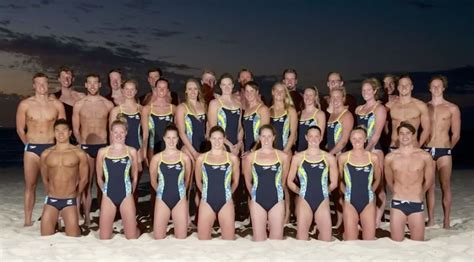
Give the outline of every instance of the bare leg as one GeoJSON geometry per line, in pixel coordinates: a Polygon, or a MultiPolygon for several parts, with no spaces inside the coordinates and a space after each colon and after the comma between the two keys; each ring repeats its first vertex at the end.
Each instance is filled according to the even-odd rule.
{"type": "Polygon", "coordinates": [[[313,220],[313,214],[311,209],[308,203],[302,198],[298,196],[297,199],[297,206],[296,210],[297,220],[297,233],[296,238],[299,240],[308,240],[309,238],[309,229],[313,220]]]}
{"type": "Polygon", "coordinates": [[[92,188],[94,184],[95,180],[95,159],[90,157],[91,156],[87,156],[89,165],[89,173],[88,182],[82,194],[82,200],[84,212],[84,221],[85,225],[90,225],[91,221],[90,216],[90,212],[92,204],[92,188]]]}
{"type": "Polygon", "coordinates": [[[444,216],[443,223],[443,227],[447,229],[450,228],[450,218],[452,198],[451,191],[451,185],[452,163],[452,156],[443,156],[437,160],[438,169],[440,176],[440,182],[442,193],[442,203],[444,216]]]}
{"type": "Polygon", "coordinates": [[[24,152],[24,176],[25,180],[24,203],[24,215],[25,213],[24,222],[24,226],[33,226],[32,219],[32,214],[35,202],[36,196],[36,191],[37,181],[38,175],[40,171],[40,159],[35,153],[29,152],[24,152]]]}
{"type": "Polygon", "coordinates": [[[153,224],[153,235],[155,239],[162,239],[166,237],[166,233],[167,227],[171,212],[166,204],[161,200],[155,197],[154,221],[153,224]]]}
{"type": "Polygon", "coordinates": [[[374,150],[373,152],[376,154],[379,160],[379,165],[381,169],[381,172],[380,183],[376,191],[376,195],[377,197],[376,202],[377,206],[376,217],[376,227],[379,227],[382,221],[382,218],[385,212],[386,203],[387,197],[386,195],[384,174],[383,170],[384,164],[384,155],[382,151],[380,150],[374,150]]]}
{"type": "Polygon", "coordinates": [[[221,233],[222,239],[227,240],[234,240],[235,238],[235,215],[234,206],[232,201],[228,201],[221,209],[218,214],[218,219],[221,230],[221,233]]]}
{"type": "Polygon", "coordinates": [[[104,195],[102,198],[100,210],[99,225],[99,235],[100,239],[109,239],[112,237],[113,225],[114,220],[117,209],[109,197],[104,195]]]}
{"type": "Polygon", "coordinates": [[[41,223],[41,235],[44,236],[49,235],[53,235],[55,232],[57,220],[58,220],[59,212],[55,207],[45,204],[43,208],[41,223]]]}
{"type": "Polygon", "coordinates": [[[211,239],[212,227],[215,221],[216,217],[216,216],[214,212],[208,203],[206,202],[201,201],[198,211],[199,212],[198,227],[198,239],[201,240],[209,240],[211,239]]]}
{"type": "Polygon", "coordinates": [[[267,239],[267,213],[263,207],[262,207],[257,203],[253,200],[249,200],[249,206],[251,218],[253,235],[253,241],[263,241],[267,239]]]}
{"type": "Polygon", "coordinates": [[[324,241],[331,241],[332,235],[330,210],[329,203],[329,199],[327,199],[323,201],[317,209],[315,213],[315,222],[317,226],[317,228],[319,232],[318,239],[324,241]]]}
{"type": "Polygon", "coordinates": [[[393,208],[391,208],[390,213],[390,228],[391,236],[392,240],[397,241],[402,241],[404,240],[405,228],[407,221],[407,216],[400,210],[393,208]]]}
{"type": "Polygon", "coordinates": [[[137,227],[136,214],[136,210],[134,200],[132,195],[125,197],[120,206],[120,213],[122,218],[122,222],[125,236],[128,239],[135,239],[139,237],[140,233],[137,227]]]}
{"type": "Polygon", "coordinates": [[[365,240],[374,240],[375,238],[376,222],[375,218],[376,216],[376,206],[374,202],[372,202],[367,205],[361,213],[360,216],[360,221],[362,229],[362,239],[365,240]]]}
{"type": "Polygon", "coordinates": [[[424,219],[424,212],[418,212],[412,214],[408,216],[408,224],[410,232],[410,239],[420,241],[424,241],[425,226],[424,219]]]}
{"type": "Polygon", "coordinates": [[[180,200],[173,209],[172,212],[172,217],[174,225],[174,233],[176,238],[179,239],[185,239],[187,236],[187,231],[189,212],[188,202],[186,198],[183,198],[185,199],[180,200]]]}
{"type": "MultiPolygon", "coordinates": [[[[435,200],[435,196],[436,180],[428,190],[426,196],[426,200],[428,217],[427,226],[433,226],[434,224],[434,218],[435,200]]],[[[436,176],[436,162],[434,161],[432,161],[433,167],[435,174],[436,176]]]]}
{"type": "Polygon", "coordinates": [[[285,208],[284,201],[280,201],[280,202],[276,204],[270,209],[268,213],[269,233],[269,238],[279,240],[283,239],[284,224],[285,212],[285,208]]]}
{"type": "Polygon", "coordinates": [[[63,209],[62,208],[61,215],[62,216],[65,226],[65,232],[67,236],[75,237],[79,237],[81,232],[79,226],[78,215],[77,210],[77,206],[70,206],[63,209]]]}
{"type": "Polygon", "coordinates": [[[354,207],[348,202],[344,202],[343,210],[344,236],[344,240],[357,240],[358,238],[359,232],[358,227],[359,219],[359,215],[354,207]]]}

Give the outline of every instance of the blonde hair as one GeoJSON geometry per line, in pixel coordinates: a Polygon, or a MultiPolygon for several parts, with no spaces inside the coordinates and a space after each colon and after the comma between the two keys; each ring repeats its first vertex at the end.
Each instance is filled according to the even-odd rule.
{"type": "Polygon", "coordinates": [[[313,86],[309,86],[304,89],[304,91],[309,90],[311,90],[315,92],[315,95],[314,104],[316,108],[321,109],[319,93],[319,91],[316,85],[311,85],[313,86]]]}
{"type": "Polygon", "coordinates": [[[126,118],[123,113],[119,113],[116,118],[111,124],[110,129],[112,130],[114,126],[121,125],[125,128],[126,131],[128,131],[128,124],[126,118]]]}
{"type": "Polygon", "coordinates": [[[277,82],[273,85],[272,90],[272,91],[276,89],[277,87],[281,86],[283,87],[285,91],[284,108],[287,109],[290,107],[294,107],[294,104],[288,89],[286,85],[284,83],[280,82],[277,82]]]}
{"type": "Polygon", "coordinates": [[[366,78],[362,83],[362,87],[365,84],[370,84],[373,89],[373,90],[375,93],[374,97],[376,101],[379,97],[380,92],[379,91],[381,88],[381,84],[379,80],[375,78],[366,78]]]}
{"type": "Polygon", "coordinates": [[[343,97],[343,100],[345,104],[346,95],[346,91],[345,87],[341,86],[343,87],[335,88],[331,89],[330,92],[330,98],[334,92],[338,91],[342,93],[343,97]]]}
{"type": "MultiPolygon", "coordinates": [[[[185,83],[185,90],[186,90],[186,87],[188,83],[195,83],[198,89],[198,101],[204,108],[206,112],[207,110],[207,106],[204,99],[202,91],[202,87],[199,81],[193,78],[189,78],[185,83]]],[[[189,103],[189,99],[187,94],[186,91],[185,91],[185,105],[189,108],[195,108],[189,103]]]]}

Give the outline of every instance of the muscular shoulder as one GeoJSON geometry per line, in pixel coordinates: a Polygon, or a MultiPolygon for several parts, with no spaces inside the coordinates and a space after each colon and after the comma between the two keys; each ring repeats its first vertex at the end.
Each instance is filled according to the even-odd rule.
{"type": "Polygon", "coordinates": [[[53,147],[50,147],[43,151],[40,156],[41,159],[45,159],[52,151],[54,149],[54,145],[53,147]]]}
{"type": "Polygon", "coordinates": [[[87,156],[86,152],[79,147],[75,146],[72,147],[74,147],[73,150],[79,158],[87,158],[87,156]]]}
{"type": "Polygon", "coordinates": [[[415,152],[414,150],[414,154],[416,154],[416,158],[419,158],[423,160],[431,160],[432,158],[431,154],[430,154],[422,149],[418,148],[417,148],[415,152]]]}
{"type": "Polygon", "coordinates": [[[416,98],[412,98],[413,103],[421,110],[427,110],[427,104],[424,102],[416,98]]]}

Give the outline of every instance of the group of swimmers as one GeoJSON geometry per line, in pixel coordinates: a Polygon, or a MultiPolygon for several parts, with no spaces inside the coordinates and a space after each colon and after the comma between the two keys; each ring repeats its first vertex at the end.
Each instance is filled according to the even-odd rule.
{"type": "Polygon", "coordinates": [[[168,222],[172,217],[175,238],[186,238],[190,222],[190,201],[197,202],[196,220],[199,239],[211,239],[214,222],[218,222],[223,239],[235,239],[235,212],[244,212],[242,202],[248,204],[254,240],[282,239],[284,226],[294,213],[297,225],[297,239],[308,239],[311,225],[315,223],[319,240],[330,241],[332,237],[331,201],[336,212],[335,227],[343,226],[345,240],[358,239],[361,228],[363,239],[375,239],[375,231],[384,217],[387,187],[392,193],[390,216],[390,232],[393,240],[402,241],[408,224],[411,239],[424,240],[424,199],[426,194],[429,226],[434,223],[434,206],[435,170],[439,172],[443,197],[444,227],[449,228],[451,200],[450,179],[452,166],[451,151],[460,138],[460,113],[458,107],[443,98],[448,81],[442,76],[433,76],[428,85],[433,98],[427,104],[411,96],[414,85],[410,76],[385,76],[382,87],[378,79],[370,78],[362,81],[361,92],[365,103],[356,107],[355,97],[346,93],[341,73],[331,72],[327,76],[328,96],[321,97],[315,85],[297,91],[297,72],[293,69],[284,70],[281,81],[273,85],[271,102],[267,104],[251,71],[244,69],[239,72],[236,85],[231,75],[223,74],[217,82],[213,71],[204,71],[201,81],[190,79],[185,82],[185,99],[181,104],[176,93],[170,92],[169,83],[159,68],[149,70],[147,78],[152,91],[137,101],[138,82],[131,80],[122,81],[122,71],[114,69],[109,72],[110,95],[100,96],[101,81],[98,74],[87,74],[85,84],[87,95],[72,90],[73,71],[63,66],[57,76],[62,89],[53,96],[48,94],[48,77],[40,72],[33,76],[34,95],[20,102],[16,115],[17,131],[25,146],[24,161],[25,183],[25,226],[31,226],[37,176],[41,173],[47,195],[41,219],[41,235],[54,234],[59,215],[64,220],[66,236],[80,236],[79,217],[82,212],[85,226],[91,223],[92,184],[97,184],[100,204],[99,233],[101,239],[111,239],[116,212],[120,212],[126,239],[139,237],[136,218],[137,186],[144,168],[148,168],[154,196],[153,234],[156,239],[166,238],[168,222]],[[72,136],[78,145],[69,142],[72,136]]]}

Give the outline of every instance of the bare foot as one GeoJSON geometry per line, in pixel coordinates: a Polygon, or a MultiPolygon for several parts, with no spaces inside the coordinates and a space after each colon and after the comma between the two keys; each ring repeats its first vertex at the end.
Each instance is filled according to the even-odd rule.
{"type": "Polygon", "coordinates": [[[434,226],[434,221],[433,220],[429,220],[426,222],[426,226],[429,227],[434,226]]]}
{"type": "Polygon", "coordinates": [[[29,227],[33,225],[33,223],[31,221],[27,222],[25,221],[23,226],[25,227],[29,227]]]}
{"type": "Polygon", "coordinates": [[[450,221],[449,220],[445,220],[443,223],[443,228],[446,229],[450,229],[450,221]]]}

